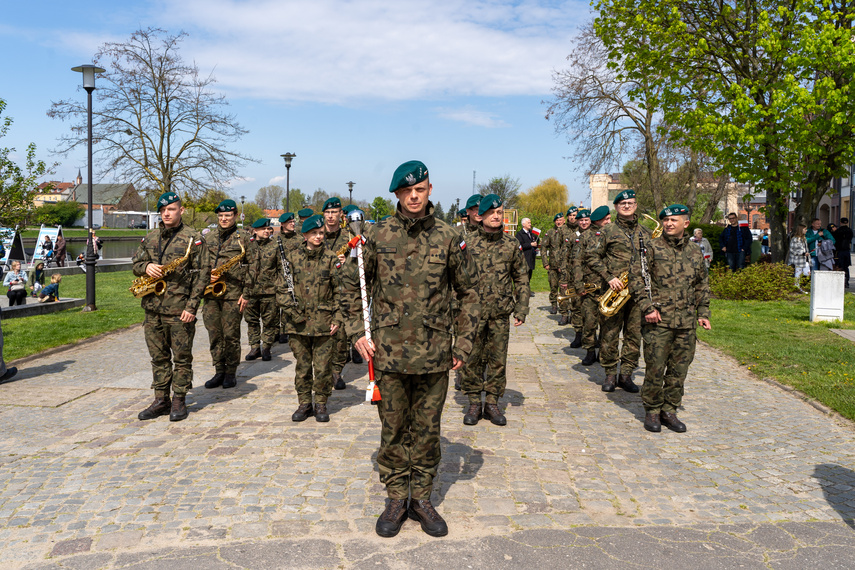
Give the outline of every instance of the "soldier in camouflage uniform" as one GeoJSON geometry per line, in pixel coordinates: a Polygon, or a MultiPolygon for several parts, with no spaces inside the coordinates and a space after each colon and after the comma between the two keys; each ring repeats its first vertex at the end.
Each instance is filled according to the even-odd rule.
{"type": "MultiPolygon", "coordinates": [[[[638,223],[637,202],[634,190],[628,189],[618,194],[614,200],[618,220],[602,227],[602,238],[593,243],[585,253],[585,262],[599,278],[598,283],[617,292],[625,288],[620,277],[622,273],[629,272],[631,262],[637,250],[639,236],[648,242],[652,232],[638,223]]],[[[638,365],[641,341],[641,315],[635,299],[631,296],[612,317],[601,316],[601,327],[599,360],[605,371],[605,378],[601,389],[606,392],[614,392],[616,385],[631,393],[637,393],[639,389],[632,380],[632,373],[638,365]],[[622,330],[623,336],[622,346],[618,347],[622,330]]]]}
{"type": "MultiPolygon", "coordinates": [[[[587,231],[582,234],[578,243],[574,245],[573,253],[574,257],[574,286],[581,299],[580,309],[582,320],[582,348],[586,350],[586,355],[581,363],[585,366],[589,366],[597,361],[596,348],[596,339],[600,316],[598,305],[598,298],[602,291],[597,289],[592,292],[586,292],[586,284],[596,284],[600,278],[585,262],[585,252],[602,237],[601,228],[610,222],[609,207],[601,206],[591,213],[583,212],[590,217],[592,225],[587,231]]],[[[576,219],[583,217],[581,210],[576,219]]]]}
{"type": "Polygon", "coordinates": [[[244,316],[248,326],[248,336],[251,349],[245,360],[255,360],[260,356],[263,361],[271,361],[271,348],[279,329],[279,310],[276,304],[274,287],[277,276],[276,268],[280,265],[281,256],[278,247],[278,241],[271,239],[273,231],[269,218],[261,218],[252,224],[255,234],[251,239],[247,253],[248,269],[242,295],[247,302],[244,316]]]}
{"type": "Polygon", "coordinates": [[[225,287],[225,292],[219,296],[206,292],[202,311],[204,323],[209,336],[211,354],[216,373],[204,386],[209,389],[221,386],[226,389],[236,386],[236,371],[240,359],[241,337],[241,314],[247,303],[242,295],[247,264],[245,253],[249,245],[247,234],[237,227],[237,206],[233,200],[228,199],[221,202],[215,210],[218,220],[218,229],[206,235],[206,244],[213,269],[221,266],[233,259],[243,255],[239,262],[217,279],[212,273],[210,281],[211,285],[218,282],[225,287]]]}
{"type": "Polygon", "coordinates": [[[313,215],[302,224],[301,232],[306,238],[306,244],[286,252],[286,258],[291,267],[293,286],[293,297],[286,287],[280,260],[277,270],[276,298],[286,317],[286,329],[289,335],[289,342],[296,364],[295,387],[298,398],[299,406],[292,416],[293,421],[300,422],[314,415],[317,422],[328,422],[327,401],[332,391],[332,364],[336,348],[335,336],[343,321],[339,296],[340,289],[339,270],[341,263],[335,254],[324,247],[324,216],[313,215]]]}
{"type": "Polygon", "coordinates": [[[479,232],[481,219],[479,212],[480,203],[483,197],[481,194],[474,194],[468,198],[465,206],[466,214],[466,218],[464,222],[465,231],[464,235],[469,234],[476,234],[479,232]]]}
{"type": "MultiPolygon", "coordinates": [[[[577,262],[578,245],[582,236],[590,227],[590,215],[588,210],[573,207],[568,211],[567,218],[573,220],[571,230],[566,230],[567,236],[562,250],[560,283],[566,285],[566,294],[573,296],[566,303],[569,307],[570,315],[568,319],[575,331],[575,336],[570,345],[571,348],[578,348],[582,346],[583,322],[581,310],[582,302],[581,293],[584,289],[584,283],[578,284],[576,280],[575,266],[577,262]],[[576,216],[581,212],[585,215],[576,216]]],[[[566,222],[564,228],[568,228],[566,222]]]]}
{"type": "Polygon", "coordinates": [[[642,331],[646,372],[640,395],[646,412],[644,426],[648,431],[661,432],[661,424],[678,433],[686,432],[686,426],[677,418],[676,411],[681,405],[687,371],[694,357],[697,325],[710,330],[709,288],[706,265],[700,248],[684,233],[690,222],[690,212],[686,206],[675,204],[662,210],[659,215],[663,228],[663,235],[644,243],[644,247],[634,261],[630,275],[630,290],[644,316],[642,331]]]}
{"type": "Polygon", "coordinates": [[[182,216],[184,209],[178,196],[172,192],[166,192],[159,197],[157,204],[162,220],[161,227],[146,234],[132,260],[134,275],[138,277],[163,278],[167,287],[162,295],[151,293],[143,297],[141,303],[145,311],[144,332],[152,363],[154,402],[137,416],[141,420],[149,420],[169,413],[171,422],[183,420],[188,416],[185,399],[187,392],[192,386],[192,352],[197,310],[209,278],[210,267],[207,248],[200,233],[182,223],[182,216]],[[185,261],[178,263],[175,269],[164,276],[165,268],[185,257],[185,261]],[[174,396],[170,401],[170,390],[174,396]]]}
{"type": "Polygon", "coordinates": [[[469,405],[464,417],[464,425],[476,425],[483,416],[494,424],[502,426],[506,425],[506,419],[498,406],[498,400],[503,396],[506,384],[506,366],[509,336],[509,316],[514,313],[514,326],[522,326],[529,311],[530,287],[528,277],[528,266],[521,253],[521,246],[515,237],[505,234],[503,201],[495,193],[483,197],[479,210],[482,228],[480,232],[471,237],[467,245],[478,272],[481,309],[478,331],[469,360],[463,369],[461,386],[469,399],[469,405]],[[481,395],[482,390],[486,394],[482,413],[481,395]]]}
{"type": "Polygon", "coordinates": [[[382,424],[380,448],[377,457],[381,483],[385,485],[390,500],[377,522],[376,531],[380,536],[389,537],[396,535],[407,516],[420,522],[423,530],[433,536],[444,536],[448,531],[446,523],[430,503],[433,480],[440,462],[440,432],[441,416],[448,388],[448,370],[461,368],[469,356],[477,329],[480,307],[471,259],[464,243],[454,229],[434,217],[427,169],[422,162],[412,161],[399,166],[389,187],[399,201],[396,214],[366,229],[364,255],[367,285],[372,297],[372,343],[365,339],[357,273],[348,269],[347,293],[350,299],[347,327],[356,347],[365,358],[373,357],[382,399],[377,407],[382,424]],[[455,343],[452,347],[452,320],[451,299],[455,295],[460,302],[455,343]]]}
{"type": "Polygon", "coordinates": [[[564,213],[559,213],[554,216],[554,220],[555,227],[547,231],[541,245],[542,256],[541,257],[544,269],[547,270],[549,284],[550,288],[549,299],[551,305],[550,314],[556,314],[558,310],[557,298],[559,289],[559,262],[561,250],[563,245],[560,236],[560,229],[564,224],[564,213]]]}
{"type": "MultiPolygon", "coordinates": [[[[299,229],[306,220],[314,214],[313,210],[309,208],[303,208],[297,212],[298,217],[297,228],[299,229]]],[[[300,232],[301,238],[304,242],[305,240],[300,232]]]]}
{"type": "MultiPolygon", "coordinates": [[[[560,227],[557,233],[557,240],[559,243],[558,255],[559,291],[562,289],[562,285],[572,286],[573,275],[572,266],[563,264],[568,259],[569,251],[573,241],[578,237],[578,225],[576,220],[578,208],[571,207],[566,211],[564,224],[560,227]]],[[[576,315],[578,311],[573,302],[579,300],[574,298],[570,300],[564,300],[558,304],[558,313],[561,315],[558,322],[559,326],[563,326],[571,323],[571,315],[576,315]]]]}
{"type": "MultiPolygon", "coordinates": [[[[283,248],[287,252],[294,248],[299,247],[304,241],[301,236],[295,230],[296,221],[294,213],[288,212],[284,212],[279,218],[280,225],[279,236],[283,244],[283,248]]],[[[288,336],[285,330],[286,326],[284,313],[280,309],[280,324],[278,342],[285,345],[288,341],[288,336]]]]}

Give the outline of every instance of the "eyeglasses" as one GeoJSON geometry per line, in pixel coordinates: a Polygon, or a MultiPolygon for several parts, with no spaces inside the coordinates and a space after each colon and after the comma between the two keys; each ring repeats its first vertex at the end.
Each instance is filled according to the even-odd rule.
{"type": "Polygon", "coordinates": [[[622,201],[617,204],[617,207],[623,207],[627,208],[632,207],[637,205],[637,201],[622,201]]]}

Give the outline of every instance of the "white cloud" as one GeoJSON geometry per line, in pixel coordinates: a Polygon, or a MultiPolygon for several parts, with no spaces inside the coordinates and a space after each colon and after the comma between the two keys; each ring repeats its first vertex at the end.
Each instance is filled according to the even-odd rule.
{"type": "Polygon", "coordinates": [[[531,0],[515,3],[492,0],[437,0],[433,2],[373,0],[292,0],[166,0],[160,11],[164,26],[176,32],[180,27],[191,33],[182,51],[188,60],[195,60],[203,70],[214,69],[218,82],[232,94],[273,100],[339,103],[373,100],[409,100],[463,95],[494,96],[545,94],[551,89],[551,70],[562,65],[571,37],[588,14],[588,4],[575,0],[531,0]]]}
{"type": "Polygon", "coordinates": [[[231,188],[235,188],[250,183],[255,182],[256,179],[253,177],[235,177],[225,182],[224,186],[231,188]]]}
{"type": "Polygon", "coordinates": [[[278,185],[285,182],[287,177],[283,176],[275,176],[269,180],[268,185],[278,185]]]}
{"type": "Polygon", "coordinates": [[[480,111],[470,106],[458,109],[453,109],[441,108],[436,110],[439,117],[456,121],[475,126],[490,128],[497,128],[510,126],[505,122],[492,114],[484,111],[480,111]]]}

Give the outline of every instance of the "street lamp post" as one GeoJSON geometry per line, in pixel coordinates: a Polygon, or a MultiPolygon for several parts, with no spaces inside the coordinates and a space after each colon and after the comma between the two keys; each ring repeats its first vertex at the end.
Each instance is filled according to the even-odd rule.
{"type": "Polygon", "coordinates": [[[93,64],[86,64],[72,68],[72,71],[83,73],[83,88],[87,91],[88,147],[88,218],[89,238],[87,246],[85,262],[86,268],[86,303],[82,312],[89,312],[97,310],[95,290],[95,269],[97,261],[94,242],[92,238],[93,230],[93,193],[92,188],[93,184],[92,157],[93,134],[92,123],[92,93],[95,89],[95,74],[105,72],[105,70],[93,64]]]}
{"type": "Polygon", "coordinates": [[[297,156],[295,154],[288,152],[280,156],[284,159],[286,167],[286,211],[290,211],[290,169],[292,160],[297,156]]]}
{"type": "Polygon", "coordinates": [[[241,202],[241,211],[240,218],[242,223],[244,223],[245,217],[244,210],[244,206],[245,196],[242,195],[240,198],[241,202]]]}
{"type": "Polygon", "coordinates": [[[350,181],[346,183],[348,185],[350,197],[350,202],[351,206],[353,204],[352,197],[352,193],[353,187],[355,183],[351,181],[350,181]]]}

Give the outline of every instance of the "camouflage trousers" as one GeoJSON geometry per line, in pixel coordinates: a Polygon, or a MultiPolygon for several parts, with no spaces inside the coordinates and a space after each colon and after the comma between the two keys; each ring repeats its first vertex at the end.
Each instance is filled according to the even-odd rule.
{"type": "Polygon", "coordinates": [[[241,314],[236,300],[209,299],[205,298],[202,312],[203,320],[209,336],[212,361],[217,373],[235,374],[241,357],[241,314]]]}
{"type": "Polygon", "coordinates": [[[601,316],[600,333],[601,346],[599,356],[600,362],[604,369],[606,374],[618,374],[618,365],[620,365],[620,374],[631,374],[638,365],[640,353],[642,316],[638,304],[631,298],[616,314],[609,318],[601,316]],[[619,347],[621,329],[623,333],[623,345],[619,347]]]}
{"type": "Polygon", "coordinates": [[[642,402],[647,413],[659,411],[674,412],[681,405],[685,379],[690,365],[693,360],[696,346],[696,329],[672,329],[645,323],[642,327],[642,337],[644,342],[645,376],[641,391],[642,402]]]}
{"type": "Polygon", "coordinates": [[[289,345],[294,356],[296,369],[295,384],[299,404],[309,404],[313,402],[312,396],[314,391],[314,404],[326,403],[332,391],[331,363],[336,340],[331,336],[313,336],[289,334],[289,345]]]}
{"type": "Polygon", "coordinates": [[[340,327],[336,334],[332,337],[335,345],[331,356],[331,368],[333,373],[340,374],[346,364],[348,355],[348,338],[344,327],[340,327]]]}
{"type": "Polygon", "coordinates": [[[256,347],[262,344],[268,348],[272,345],[279,330],[278,320],[280,311],[276,303],[274,294],[248,298],[248,303],[244,311],[244,318],[248,325],[248,338],[250,347],[256,347]]]}
{"type": "Polygon", "coordinates": [[[576,296],[569,300],[570,322],[574,330],[580,334],[583,332],[583,322],[581,310],[582,300],[577,296],[576,296]]]}
{"type": "Polygon", "coordinates": [[[470,403],[481,403],[481,391],[485,392],[485,402],[495,404],[503,396],[507,382],[506,368],[510,327],[510,319],[506,316],[501,318],[495,318],[483,319],[479,321],[478,330],[467,364],[463,367],[460,382],[462,391],[468,396],[470,403]]]}
{"type": "Polygon", "coordinates": [[[144,322],[144,335],[151,358],[153,377],[151,388],[167,395],[172,392],[177,396],[184,396],[192,386],[193,373],[192,368],[192,351],[196,322],[182,323],[178,315],[164,315],[146,310],[144,322]]]}
{"type": "Polygon", "coordinates": [[[586,350],[591,350],[595,349],[597,331],[601,317],[598,307],[598,295],[590,293],[582,297],[580,304],[580,313],[582,321],[582,348],[586,350]]]}
{"type": "Polygon", "coordinates": [[[550,269],[547,271],[548,281],[550,289],[549,297],[550,305],[557,306],[558,302],[557,298],[559,290],[559,271],[550,269]]]}
{"type": "Polygon", "coordinates": [[[429,499],[432,491],[432,483],[437,473],[441,457],[440,434],[441,416],[448,389],[448,372],[417,374],[407,374],[378,371],[379,387],[382,398],[377,407],[382,426],[380,447],[377,458],[380,480],[386,487],[388,496],[394,499],[429,499]]]}

